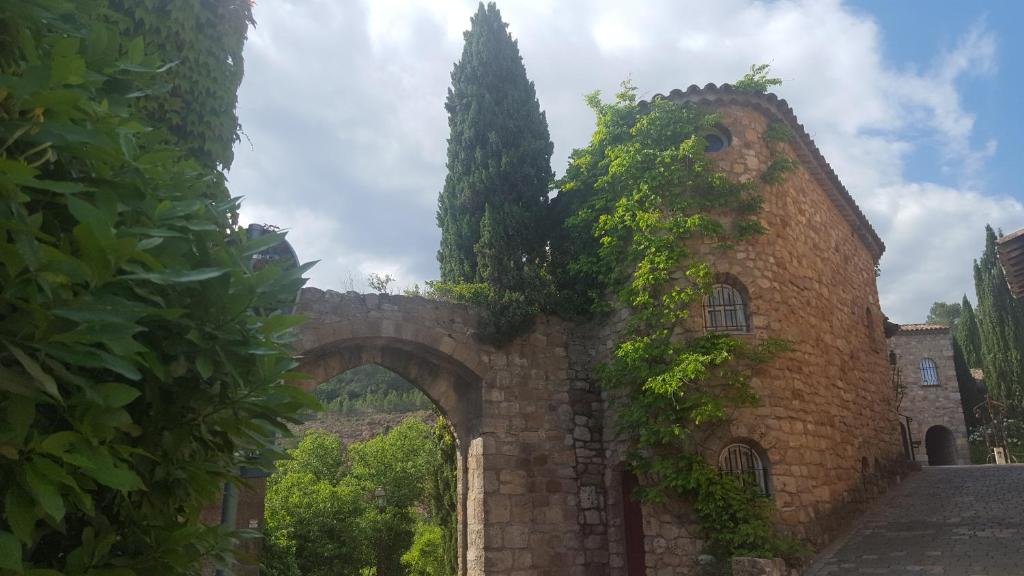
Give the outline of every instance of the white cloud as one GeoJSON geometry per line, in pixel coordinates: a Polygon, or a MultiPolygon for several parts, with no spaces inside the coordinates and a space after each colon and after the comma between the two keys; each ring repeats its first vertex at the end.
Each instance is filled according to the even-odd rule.
{"type": "MultiPolygon", "coordinates": [[[[594,121],[581,96],[596,88],[612,94],[621,80],[630,76],[645,97],[686,85],[736,80],[750,64],[768,61],[786,82],[778,91],[787,99],[888,245],[879,286],[885,311],[897,321],[922,320],[931,301],[957,299],[972,288],[970,262],[981,250],[984,222],[1014,228],[1024,213],[1019,201],[982,195],[985,162],[998,150],[996,141],[974,143],[974,115],[964,107],[958,86],[965,76],[996,74],[998,46],[982,20],[966,28],[962,38],[929,62],[898,66],[885,60],[881,30],[871,17],[836,0],[720,0],[715,2],[660,0],[625,5],[614,0],[504,1],[499,6],[520,46],[529,76],[535,81],[555,145],[554,170],[561,173],[570,150],[587,142],[594,121]],[[903,172],[908,156],[923,152],[936,154],[948,172],[926,182],[908,181],[903,172]]],[[[325,287],[344,285],[354,275],[359,288],[366,272],[391,272],[404,285],[436,276],[436,196],[444,181],[447,120],[443,107],[452,64],[461,54],[463,32],[476,8],[476,1],[322,0],[262,0],[255,9],[259,23],[246,49],[247,73],[240,94],[240,119],[253,144],[241,143],[231,178],[234,193],[248,196],[243,216],[289,226],[301,258],[323,260],[312,273],[313,283],[325,287]]]]}

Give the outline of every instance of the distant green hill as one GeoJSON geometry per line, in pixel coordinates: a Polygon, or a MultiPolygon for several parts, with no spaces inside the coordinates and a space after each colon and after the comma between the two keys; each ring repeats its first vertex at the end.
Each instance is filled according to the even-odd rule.
{"type": "Polygon", "coordinates": [[[434,405],[418,388],[390,370],[371,364],[367,364],[341,374],[327,381],[314,390],[314,395],[325,405],[325,410],[352,415],[372,413],[400,413],[431,409],[434,405]]]}

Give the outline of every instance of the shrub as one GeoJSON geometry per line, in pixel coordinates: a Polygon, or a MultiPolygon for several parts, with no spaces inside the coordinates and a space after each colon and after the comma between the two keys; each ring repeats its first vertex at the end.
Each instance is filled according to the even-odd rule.
{"type": "Polygon", "coordinates": [[[144,126],[133,103],[147,95],[136,80],[146,77],[146,90],[156,90],[163,63],[147,55],[144,37],[122,37],[115,13],[98,1],[22,0],[0,4],[0,250],[0,410],[5,425],[0,430],[0,571],[113,575],[194,573],[203,556],[222,564],[230,562],[231,534],[198,524],[199,515],[243,461],[256,466],[273,456],[268,441],[301,408],[315,403],[284,380],[293,365],[288,348],[288,331],[298,320],[277,312],[293,301],[304,271],[272,265],[253,271],[250,256],[282,239],[279,233],[251,241],[232,223],[239,202],[229,199],[223,173],[160,143],[170,141],[162,126],[144,126]]]}

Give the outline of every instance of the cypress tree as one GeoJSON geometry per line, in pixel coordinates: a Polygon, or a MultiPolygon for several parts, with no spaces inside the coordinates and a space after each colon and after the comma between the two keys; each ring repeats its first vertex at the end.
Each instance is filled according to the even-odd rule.
{"type": "Polygon", "coordinates": [[[980,335],[976,317],[973,306],[964,294],[961,304],[961,314],[954,333],[954,337],[962,350],[963,358],[967,366],[971,368],[982,368],[981,344],[980,335]]]}
{"type": "Polygon", "coordinates": [[[954,357],[955,374],[961,399],[963,413],[968,430],[972,429],[981,423],[974,413],[974,408],[984,401],[985,397],[984,391],[980,385],[974,378],[966,361],[961,343],[954,337],[952,341],[954,357]]]}
{"type": "Polygon", "coordinates": [[[437,221],[442,233],[441,246],[438,252],[441,280],[445,282],[485,282],[503,290],[523,290],[523,272],[544,256],[545,240],[541,223],[547,203],[548,186],[552,178],[550,159],[553,150],[545,115],[540,109],[533,84],[528,78],[516,41],[512,39],[494,3],[480,4],[471,22],[460,61],[455,64],[445,107],[449,114],[448,173],[439,201],[437,221]]]}
{"type": "Polygon", "coordinates": [[[997,237],[991,226],[986,226],[986,243],[983,256],[974,263],[974,273],[978,304],[976,314],[982,353],[982,362],[987,388],[992,397],[1018,407],[1024,407],[1024,326],[1024,305],[1011,296],[1003,271],[997,260],[995,246],[997,237]]]}

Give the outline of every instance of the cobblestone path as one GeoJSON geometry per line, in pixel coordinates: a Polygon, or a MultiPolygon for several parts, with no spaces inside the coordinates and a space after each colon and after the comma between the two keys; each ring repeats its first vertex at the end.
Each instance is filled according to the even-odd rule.
{"type": "Polygon", "coordinates": [[[938,574],[949,576],[1024,576],[1024,465],[1000,466],[958,466],[926,468],[886,494],[856,523],[850,532],[821,553],[805,576],[857,576],[861,575],[920,576],[938,574]]]}

